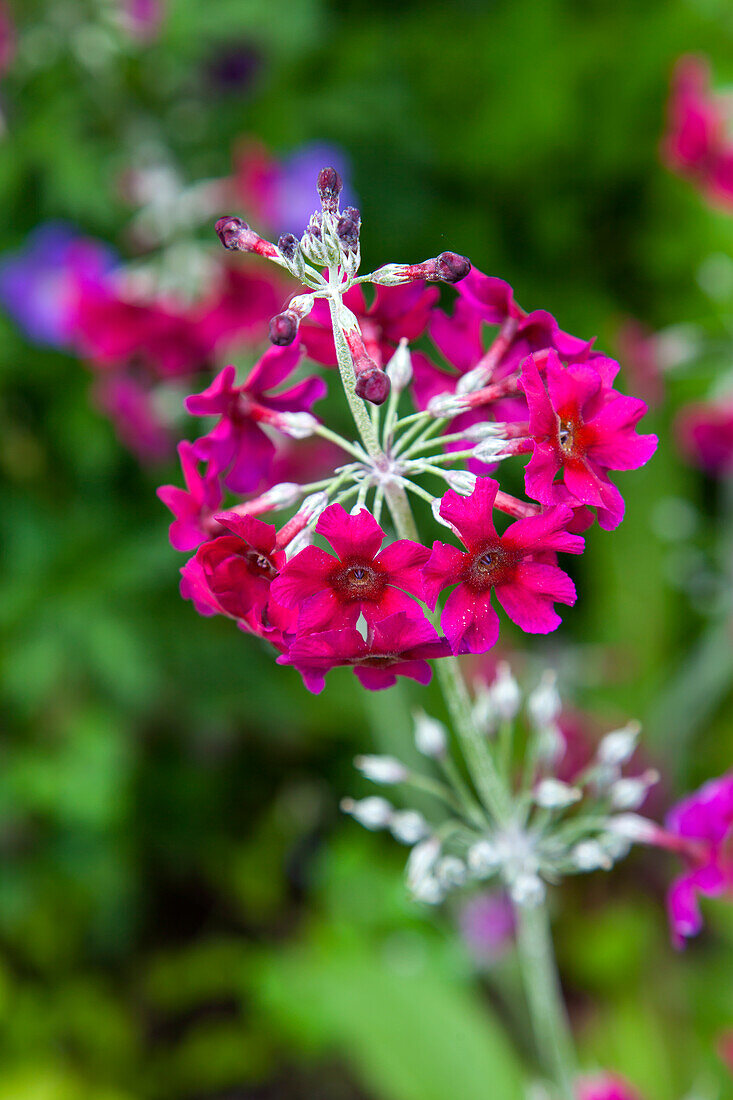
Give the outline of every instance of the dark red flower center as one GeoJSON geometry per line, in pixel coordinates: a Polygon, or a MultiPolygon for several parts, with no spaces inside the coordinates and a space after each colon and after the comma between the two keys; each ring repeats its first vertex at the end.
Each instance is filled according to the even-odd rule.
{"type": "Polygon", "coordinates": [[[371,561],[350,561],[332,573],[329,579],[332,588],[340,599],[345,602],[360,601],[364,600],[377,601],[381,598],[387,583],[387,577],[384,571],[378,567],[371,561]]]}
{"type": "Polygon", "coordinates": [[[278,574],[277,570],[270,559],[264,554],[251,547],[249,547],[240,552],[240,556],[245,560],[248,572],[253,575],[265,577],[270,580],[274,579],[278,574]]]}
{"type": "Polygon", "coordinates": [[[483,591],[495,585],[508,581],[516,565],[517,555],[502,544],[499,538],[484,543],[474,551],[463,571],[461,580],[476,591],[483,591]]]}
{"type": "Polygon", "coordinates": [[[582,458],[585,453],[587,442],[587,434],[585,426],[579,413],[576,408],[558,409],[557,415],[558,419],[556,443],[561,459],[565,460],[582,458]]]}

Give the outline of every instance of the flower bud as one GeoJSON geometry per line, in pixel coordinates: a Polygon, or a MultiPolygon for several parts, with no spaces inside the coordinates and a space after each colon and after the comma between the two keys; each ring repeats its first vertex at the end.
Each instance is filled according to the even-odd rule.
{"type": "Polygon", "coordinates": [[[430,415],[436,418],[451,418],[457,416],[468,408],[466,402],[458,395],[451,393],[437,394],[428,402],[427,411],[430,415]]]}
{"type": "Polygon", "coordinates": [[[391,386],[389,376],[380,368],[375,363],[359,372],[356,377],[355,392],[360,398],[374,405],[382,405],[388,396],[391,386]]]}
{"type": "Polygon", "coordinates": [[[412,887],[412,892],[415,900],[430,905],[437,905],[442,901],[444,895],[441,887],[437,879],[432,876],[426,876],[418,883],[412,887]]]}
{"type": "Polygon", "coordinates": [[[512,721],[518,712],[521,700],[519,685],[511,672],[509,664],[505,661],[498,662],[496,678],[490,688],[492,701],[500,718],[506,721],[512,721]]]}
{"type": "Polygon", "coordinates": [[[455,283],[465,278],[469,273],[471,269],[471,262],[465,257],[453,252],[447,251],[440,254],[437,258],[437,278],[448,283],[455,283]]]}
{"type": "Polygon", "coordinates": [[[426,821],[422,814],[413,810],[395,811],[390,824],[390,831],[398,842],[409,845],[414,845],[429,835],[429,829],[426,821]]]}
{"type": "Polygon", "coordinates": [[[610,832],[635,843],[642,843],[653,844],[660,830],[656,824],[640,815],[632,813],[621,813],[607,818],[606,827],[610,832]]]}
{"type": "Polygon", "coordinates": [[[440,860],[435,869],[435,876],[438,882],[443,889],[447,889],[460,886],[464,884],[466,879],[466,866],[460,858],[449,855],[440,860]]]}
{"type": "Polygon", "coordinates": [[[317,180],[317,189],[324,210],[333,213],[338,209],[339,196],[343,187],[343,181],[337,170],[332,167],[324,167],[319,173],[317,180]]]}
{"type": "Polygon", "coordinates": [[[478,461],[489,463],[497,462],[506,457],[511,457],[504,452],[507,444],[506,439],[496,438],[489,438],[479,443],[475,448],[473,454],[478,461]]]}
{"type": "Polygon", "coordinates": [[[327,492],[321,491],[309,495],[305,497],[301,504],[297,514],[303,517],[309,522],[319,515],[327,507],[329,498],[327,492]]]}
{"type": "Polygon", "coordinates": [[[440,513],[440,509],[442,501],[442,498],[436,496],[431,503],[431,509],[434,518],[438,524],[452,531],[454,530],[452,526],[440,513]]]}
{"type": "Polygon", "coordinates": [[[659,780],[659,773],[653,769],[649,769],[640,776],[636,777],[618,779],[610,788],[609,792],[612,808],[620,810],[634,810],[641,806],[645,799],[651,786],[655,785],[659,780]]]}
{"type": "Polygon", "coordinates": [[[345,249],[354,252],[358,249],[361,221],[360,212],[355,207],[348,207],[342,213],[337,222],[336,230],[339,240],[345,249]]]}
{"type": "Polygon", "coordinates": [[[423,710],[415,710],[414,715],[415,729],[414,736],[416,746],[419,752],[428,757],[437,758],[444,756],[447,750],[447,732],[445,726],[437,720],[429,716],[423,710]]]}
{"type": "Polygon", "coordinates": [[[269,338],[271,343],[277,346],[287,346],[293,343],[297,335],[299,326],[299,318],[293,311],[288,309],[272,318],[269,324],[269,338]]]}
{"type": "Polygon", "coordinates": [[[259,499],[263,506],[263,510],[272,510],[289,507],[295,503],[299,498],[302,492],[301,486],[296,483],[281,482],[273,486],[262,494],[259,499]]]}
{"type": "Polygon", "coordinates": [[[226,249],[231,250],[236,250],[242,231],[246,231],[250,228],[243,220],[235,216],[226,216],[217,220],[215,226],[215,230],[221,242],[226,249]]]}
{"type": "Polygon", "coordinates": [[[496,871],[500,864],[500,857],[494,844],[487,839],[478,841],[469,848],[467,856],[468,867],[472,876],[479,879],[489,877],[496,871]]]}
{"type": "Polygon", "coordinates": [[[509,887],[510,896],[515,904],[524,908],[535,908],[543,902],[545,895],[545,886],[537,874],[529,872],[522,872],[515,877],[509,887]]]}
{"type": "Polygon", "coordinates": [[[406,873],[408,884],[413,891],[424,878],[430,874],[440,854],[441,848],[441,842],[437,837],[431,836],[419,842],[413,849],[407,861],[406,873]]]}
{"type": "Polygon", "coordinates": [[[537,729],[545,728],[556,721],[562,711],[562,703],[556,685],[556,674],[548,670],[543,674],[540,684],[529,696],[527,702],[527,711],[533,726],[537,729]]]}
{"type": "Polygon", "coordinates": [[[386,367],[386,372],[392,386],[398,394],[409,385],[413,375],[411,356],[406,338],[402,338],[398,346],[386,367]]]}
{"type": "Polygon", "coordinates": [[[589,872],[601,869],[606,870],[611,868],[613,862],[607,852],[597,840],[586,840],[575,845],[570,854],[574,866],[580,871],[589,872]]]}
{"type": "Polygon", "coordinates": [[[637,722],[629,722],[626,727],[612,731],[603,737],[598,747],[597,756],[600,763],[607,766],[618,767],[627,762],[634,753],[641,728],[637,722]]]}
{"type": "Polygon", "coordinates": [[[461,495],[466,496],[471,496],[476,486],[477,476],[467,471],[456,470],[445,472],[445,479],[450,488],[461,495]]]}
{"type": "Polygon", "coordinates": [[[481,422],[470,425],[463,433],[463,438],[469,442],[479,442],[491,438],[502,437],[504,433],[504,424],[493,422],[481,422]]]}
{"type": "Polygon", "coordinates": [[[582,799],[582,791],[576,787],[571,786],[555,778],[545,778],[537,786],[534,793],[534,799],[538,806],[548,809],[563,809],[582,799]]]}
{"type": "Polygon", "coordinates": [[[294,260],[299,246],[299,241],[293,233],[285,233],[280,236],[277,243],[277,247],[285,259],[291,262],[294,260]]]}
{"type": "Polygon", "coordinates": [[[391,756],[364,755],[356,757],[354,762],[355,766],[365,778],[379,784],[392,785],[401,783],[408,777],[409,773],[407,769],[399,760],[391,756]]]}
{"type": "Polygon", "coordinates": [[[295,439],[304,439],[313,435],[318,425],[318,421],[312,414],[305,412],[287,412],[277,414],[277,419],[273,421],[273,425],[284,434],[295,439]]]}
{"type": "Polygon", "coordinates": [[[390,823],[393,812],[393,807],[386,799],[376,796],[372,796],[358,801],[345,797],[340,804],[342,811],[349,814],[365,828],[375,830],[386,828],[390,823]]]}

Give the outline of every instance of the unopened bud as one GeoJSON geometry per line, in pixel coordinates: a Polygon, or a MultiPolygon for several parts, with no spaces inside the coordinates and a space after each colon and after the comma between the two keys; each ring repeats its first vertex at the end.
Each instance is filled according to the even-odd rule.
{"type": "Polygon", "coordinates": [[[415,729],[414,733],[415,743],[419,752],[428,757],[437,758],[444,756],[447,750],[448,741],[446,728],[442,723],[431,717],[421,710],[415,710],[414,715],[415,729]]]}
{"type": "Polygon", "coordinates": [[[263,510],[286,508],[291,506],[300,498],[302,490],[299,484],[284,482],[273,486],[262,494],[259,499],[263,506],[263,510]]]}
{"type": "Polygon", "coordinates": [[[375,405],[382,405],[388,396],[391,386],[390,379],[383,369],[374,364],[358,372],[355,387],[355,393],[363,400],[375,405]]]}
{"type": "Polygon", "coordinates": [[[469,496],[474,492],[477,481],[477,476],[467,471],[456,470],[454,471],[446,471],[445,475],[445,479],[450,488],[461,495],[465,496],[469,496]]]}
{"type": "Polygon", "coordinates": [[[652,821],[634,813],[621,813],[607,818],[606,828],[613,833],[632,842],[650,844],[654,843],[660,828],[652,821]]]}
{"type": "Polygon", "coordinates": [[[629,722],[626,727],[612,731],[603,737],[598,747],[597,758],[604,766],[619,767],[628,761],[634,753],[641,728],[638,722],[629,722]]]}
{"type": "Polygon", "coordinates": [[[571,859],[576,868],[581,871],[589,872],[601,869],[607,870],[612,867],[613,862],[608,853],[598,841],[592,840],[588,840],[578,843],[571,852],[571,859]]]}
{"type": "Polygon", "coordinates": [[[314,541],[314,533],[310,528],[306,528],[293,537],[285,546],[286,556],[289,561],[304,549],[312,545],[314,541]]]}
{"type": "Polygon", "coordinates": [[[215,230],[221,242],[226,249],[231,250],[236,250],[241,233],[248,230],[249,226],[241,219],[235,216],[226,216],[217,220],[215,226],[215,230]]]}
{"type": "Polygon", "coordinates": [[[659,773],[653,769],[649,769],[640,776],[631,778],[622,778],[613,783],[609,791],[612,808],[620,810],[634,810],[641,806],[645,799],[651,786],[655,785],[659,780],[659,773]]]}
{"type": "Polygon", "coordinates": [[[537,734],[537,753],[538,763],[551,767],[555,767],[565,754],[567,748],[567,744],[564,734],[556,722],[550,722],[540,728],[537,734]]]}
{"type": "Polygon", "coordinates": [[[299,241],[293,233],[285,233],[279,237],[277,244],[279,250],[285,259],[291,262],[294,260],[299,246],[299,241]]]}
{"type": "Polygon", "coordinates": [[[490,841],[485,839],[476,842],[468,849],[467,860],[469,870],[473,877],[481,879],[488,877],[496,871],[500,864],[500,857],[495,845],[490,841]]]}
{"type": "Polygon", "coordinates": [[[412,846],[425,838],[430,832],[426,821],[422,814],[413,810],[405,810],[394,812],[389,828],[392,834],[398,842],[412,846]]]}
{"type": "Polygon", "coordinates": [[[339,197],[343,187],[343,181],[337,170],[332,167],[324,167],[319,173],[317,180],[317,189],[324,210],[333,213],[337,210],[339,197]]]}
{"type": "Polygon", "coordinates": [[[437,277],[441,280],[450,283],[455,283],[465,278],[469,273],[471,269],[471,262],[465,257],[453,252],[447,251],[440,254],[437,258],[437,277]]]}
{"type": "Polygon", "coordinates": [[[403,783],[409,774],[407,768],[397,759],[390,756],[364,755],[356,757],[354,764],[364,777],[378,784],[391,785],[403,783]]]}
{"type": "Polygon", "coordinates": [[[510,456],[506,454],[506,440],[499,438],[489,438],[479,443],[475,448],[473,454],[478,461],[489,463],[499,461],[503,458],[510,456]]]}
{"type": "Polygon", "coordinates": [[[582,791],[555,778],[546,778],[541,781],[536,788],[534,794],[535,802],[541,807],[548,809],[564,809],[578,801],[582,798],[582,791]]]}
{"type": "Polygon", "coordinates": [[[297,335],[299,326],[299,319],[295,312],[289,309],[271,318],[269,325],[269,338],[271,343],[277,346],[287,346],[293,343],[297,335]]]}
{"type": "Polygon", "coordinates": [[[345,797],[340,804],[342,811],[349,814],[365,828],[375,830],[386,828],[390,823],[393,812],[393,807],[386,799],[376,796],[372,796],[358,801],[345,797]]]}
{"type": "Polygon", "coordinates": [[[308,412],[286,412],[277,414],[277,420],[273,422],[274,426],[285,435],[295,439],[304,439],[310,437],[315,431],[318,426],[318,420],[308,412]]]}
{"type": "Polygon", "coordinates": [[[355,207],[348,207],[342,213],[338,220],[336,228],[337,235],[342,245],[347,249],[354,252],[358,249],[361,221],[360,212],[355,207]]]}
{"type": "Polygon", "coordinates": [[[444,894],[439,882],[434,876],[425,876],[420,882],[415,884],[412,888],[412,892],[415,900],[430,905],[438,905],[443,899],[444,894]]]}
{"type": "Polygon", "coordinates": [[[413,375],[411,356],[406,338],[402,338],[398,346],[386,367],[386,372],[395,391],[400,393],[409,385],[413,375]]]}
{"type": "Polygon", "coordinates": [[[455,856],[444,856],[437,865],[435,869],[435,876],[443,889],[448,889],[463,885],[467,877],[466,866],[461,859],[455,856]]]}
{"type": "Polygon", "coordinates": [[[543,902],[545,895],[545,887],[542,881],[536,873],[524,872],[517,875],[509,885],[509,892],[514,903],[523,908],[535,908],[543,902]]]}
{"type": "Polygon", "coordinates": [[[437,523],[453,532],[453,526],[440,514],[440,509],[442,502],[442,498],[436,496],[431,503],[431,509],[433,516],[437,523]]]}
{"type": "Polygon", "coordinates": [[[456,392],[460,394],[469,394],[483,388],[486,384],[489,374],[485,366],[478,366],[467,372],[460,377],[456,384],[456,392]]]}
{"type": "Polygon", "coordinates": [[[562,711],[562,703],[556,685],[556,674],[548,670],[543,674],[540,684],[529,696],[527,702],[527,711],[531,722],[536,729],[543,729],[556,721],[562,711]]]}
{"type": "Polygon", "coordinates": [[[436,418],[451,418],[457,416],[468,408],[465,400],[458,395],[450,393],[445,393],[434,396],[428,403],[427,410],[430,415],[436,418]]]}
{"type": "Polygon", "coordinates": [[[408,884],[413,891],[424,878],[429,875],[439,857],[441,849],[441,841],[436,837],[432,836],[419,842],[413,849],[407,861],[406,873],[408,884]]]}
{"type": "Polygon", "coordinates": [[[500,718],[506,721],[512,721],[518,712],[521,700],[521,695],[518,683],[511,672],[509,664],[505,661],[498,662],[496,677],[490,689],[492,702],[500,718]]]}
{"type": "Polygon", "coordinates": [[[309,522],[323,511],[327,507],[329,498],[326,492],[321,491],[309,495],[305,497],[300,506],[297,514],[303,517],[309,522]]]}
{"type": "Polygon", "coordinates": [[[469,442],[481,442],[490,438],[503,437],[504,431],[504,424],[493,422],[481,422],[473,424],[466,428],[463,434],[463,438],[469,442]]]}

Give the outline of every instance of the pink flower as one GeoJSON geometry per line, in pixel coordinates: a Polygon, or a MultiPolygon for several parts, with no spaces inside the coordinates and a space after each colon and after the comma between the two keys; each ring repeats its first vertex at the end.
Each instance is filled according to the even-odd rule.
{"type": "Polygon", "coordinates": [[[687,859],[688,870],[674,881],[668,895],[668,908],[674,943],[679,947],[683,946],[685,939],[698,933],[702,927],[702,917],[698,897],[716,897],[733,894],[733,771],[708,783],[674,807],[667,817],[667,838],[660,841],[666,847],[675,848],[687,859]]]}
{"type": "Polygon", "coordinates": [[[576,599],[576,588],[569,576],[554,564],[555,552],[582,553],[585,540],[565,530],[572,517],[571,508],[560,506],[511,524],[500,537],[494,528],[492,512],[499,484],[491,478],[478,478],[473,494],[467,498],[449,490],[442,499],[439,513],[455,530],[465,545],[467,552],[436,541],[424,572],[424,594],[429,607],[435,607],[439,593],[446,587],[458,584],[445,603],[441,623],[455,653],[485,652],[496,643],[499,633],[499,618],[491,603],[492,590],[510,619],[528,633],[549,633],[562,622],[553,605],[556,601],[572,606],[576,599]]]}
{"type": "Polygon", "coordinates": [[[639,1100],[639,1094],[619,1077],[605,1073],[591,1077],[583,1077],[577,1084],[577,1094],[578,1100],[639,1100]]]}
{"type": "Polygon", "coordinates": [[[647,410],[644,401],[624,396],[610,387],[619,367],[615,361],[600,357],[588,362],[563,366],[555,352],[549,352],[543,380],[533,355],[524,360],[520,382],[529,406],[529,429],[533,444],[533,454],[525,470],[525,484],[528,495],[544,504],[588,505],[597,508],[600,526],[608,530],[615,528],[623,518],[624,502],[617,488],[608,480],[607,471],[636,469],[646,463],[656,449],[658,439],[653,435],[635,435],[636,425],[647,410]],[[563,481],[554,481],[561,472],[563,481]]]}
{"type": "Polygon", "coordinates": [[[194,445],[185,440],[177,447],[186,486],[185,490],[173,485],[162,486],[156,491],[159,498],[176,517],[168,530],[172,546],[177,550],[185,552],[194,549],[211,534],[210,521],[222,503],[222,494],[216,466],[209,461],[203,476],[199,473],[194,445]]]}
{"type": "Polygon", "coordinates": [[[668,109],[668,127],[662,145],[662,155],[670,168],[697,183],[710,200],[729,206],[733,201],[733,144],[727,135],[727,123],[731,107],[724,96],[716,96],[711,92],[709,67],[705,59],[688,56],[680,59],[675,67],[668,109]]]}
{"type": "Polygon", "coordinates": [[[716,405],[712,403],[689,405],[680,415],[677,422],[678,434],[682,448],[692,461],[713,475],[725,475],[733,470],[733,400],[728,399],[716,405]]]}
{"type": "Polygon", "coordinates": [[[470,898],[460,909],[460,927],[463,939],[474,957],[481,962],[493,962],[500,958],[511,945],[515,931],[515,921],[513,907],[506,893],[501,890],[485,891],[470,898]]]}
{"type": "Polygon", "coordinates": [[[143,462],[155,463],[166,458],[172,449],[172,440],[166,427],[157,415],[151,396],[151,392],[135,378],[122,373],[100,376],[94,388],[94,397],[100,409],[110,417],[123,444],[143,462]]]}
{"type": "MultiPolygon", "coordinates": [[[[344,304],[357,316],[368,354],[379,368],[388,362],[401,338],[411,341],[418,338],[427,326],[431,310],[439,295],[438,289],[418,281],[391,287],[377,286],[373,303],[368,307],[361,286],[352,287],[343,297],[344,304]]],[[[323,299],[317,299],[307,319],[300,325],[300,337],[310,359],[327,366],[336,366],[336,358],[328,303],[323,299]]]]}
{"type": "Polygon", "coordinates": [[[275,527],[248,516],[230,512],[216,514],[215,520],[230,533],[221,535],[198,547],[193,566],[183,571],[186,596],[204,608],[204,613],[222,613],[237,620],[241,627],[266,639],[280,648],[285,648],[284,633],[292,631],[295,616],[278,605],[271,594],[271,585],[285,561],[285,552],[277,548],[277,533],[275,527]]]}
{"type": "Polygon", "coordinates": [[[297,346],[268,348],[240,387],[233,386],[236,372],[234,365],[225,367],[203,393],[186,398],[185,407],[194,416],[218,415],[220,419],[211,432],[194,442],[195,452],[198,458],[212,461],[219,471],[228,470],[224,483],[234,492],[248,492],[254,490],[268,475],[275,453],[274,445],[261,426],[268,423],[276,427],[282,414],[309,411],[314,402],[324,396],[326,388],[322,379],[312,376],[285,391],[275,394],[269,392],[283,382],[297,368],[302,352],[297,346]]]}
{"type": "Polygon", "coordinates": [[[300,636],[291,643],[287,653],[278,658],[278,663],[295,667],[301,674],[307,688],[316,695],[323,689],[327,672],[338,666],[353,666],[355,675],[368,690],[381,690],[393,686],[400,675],[426,685],[433,675],[427,659],[450,655],[450,647],[423,617],[418,620],[401,610],[374,624],[365,637],[354,627],[300,636]]]}
{"type": "Polygon", "coordinates": [[[299,610],[297,630],[298,634],[355,626],[361,614],[369,626],[374,626],[387,616],[402,611],[412,618],[423,616],[410,594],[420,596],[422,591],[421,570],[429,556],[428,548],[408,540],[399,540],[381,549],[385,533],[371,514],[364,508],[356,515],[349,515],[341,505],[333,504],[324,511],[315,529],[328,541],[336,552],[337,558],[315,546],[307,546],[287,563],[273,586],[273,595],[282,605],[299,610]]]}

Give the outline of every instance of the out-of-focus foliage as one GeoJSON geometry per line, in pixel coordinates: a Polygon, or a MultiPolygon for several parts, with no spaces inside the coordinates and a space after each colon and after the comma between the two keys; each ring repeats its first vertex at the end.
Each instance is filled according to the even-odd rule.
{"type": "MultiPolygon", "coordinates": [[[[89,377],[73,358],[29,345],[6,317],[0,321],[0,472],[2,476],[0,612],[0,1100],[219,1100],[322,1097],[335,1100],[513,1099],[528,1029],[507,1007],[519,981],[510,958],[478,977],[446,916],[427,915],[405,902],[392,844],[366,840],[337,814],[338,796],[359,787],[349,768],[353,752],[407,737],[401,694],[366,702],[349,673],[335,673],[320,699],[307,698],[296,675],[221,621],[200,619],[176,592],[177,556],[166,543],[167,518],[153,491],[174,472],[141,470],[88,401],[89,377]]],[[[474,0],[327,4],[322,0],[170,0],[158,36],[144,45],[94,30],[91,19],[115,4],[27,0],[15,4],[22,49],[0,84],[4,131],[0,144],[0,251],[16,248],[38,222],[61,217],[122,249],[129,212],[115,184],[128,165],[162,150],[190,180],[227,175],[237,138],[255,134],[278,154],[317,138],[346,149],[363,207],[365,263],[421,259],[448,247],[468,254],[481,269],[510,279],[523,306],[550,308],[565,328],[612,350],[619,321],[629,314],[656,328],[686,321],[709,323],[717,311],[696,278],[706,259],[731,252],[733,221],[704,207],[692,190],[659,167],[658,150],[669,71],[681,51],[708,52],[721,82],[733,77],[733,14],[725,0],[474,0]]],[[[650,752],[676,792],[731,764],[733,729],[724,702],[731,676],[726,633],[706,643],[700,672],[713,678],[710,712],[698,723],[687,698],[667,703],[691,643],[706,630],[705,604],[679,585],[681,555],[709,555],[724,495],[680,461],[669,430],[675,407],[701,390],[698,376],[671,380],[663,406],[650,418],[661,439],[659,454],[629,485],[627,520],[611,537],[595,538],[576,572],[581,596],[558,636],[533,646],[538,662],[559,665],[582,705],[608,718],[657,717],[650,752]],[[686,530],[673,523],[677,500],[689,500],[686,530]]],[[[624,1071],[649,1100],[676,1100],[696,1085],[702,1095],[733,1095],[715,1048],[717,1034],[733,1022],[733,925],[722,905],[710,913],[710,933],[680,961],[668,946],[661,900],[670,867],[649,856],[635,857],[610,887],[601,875],[577,885],[556,905],[560,957],[584,1059],[624,1071]]],[[[711,360],[707,378],[729,364],[711,360]]]]}

